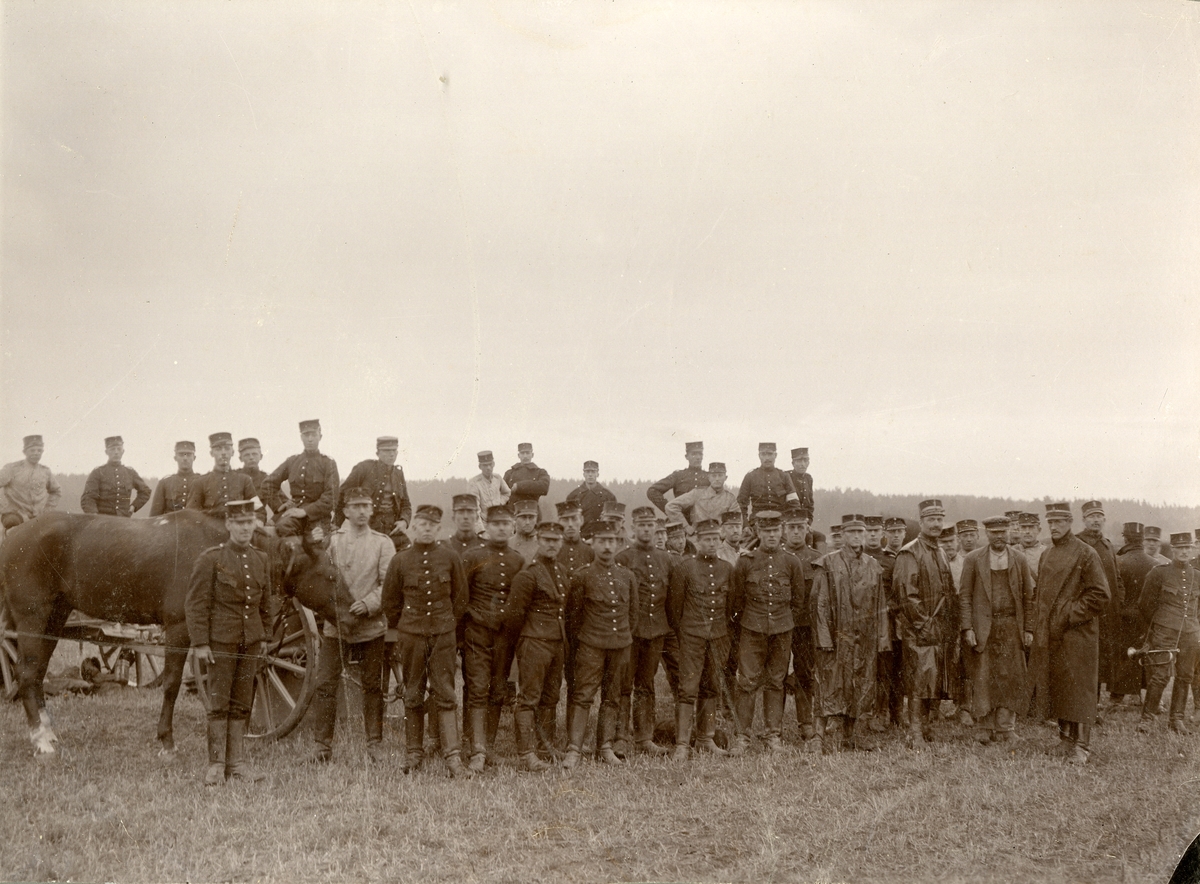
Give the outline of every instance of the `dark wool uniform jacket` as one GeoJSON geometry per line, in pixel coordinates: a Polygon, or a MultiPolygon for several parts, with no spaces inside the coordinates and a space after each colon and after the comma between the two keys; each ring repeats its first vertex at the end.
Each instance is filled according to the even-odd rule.
{"type": "Polygon", "coordinates": [[[153,517],[185,509],[191,488],[200,476],[191,470],[185,473],[181,472],[161,479],[155,488],[151,501],[149,516],[153,517]]]}
{"type": "Polygon", "coordinates": [[[310,527],[329,521],[336,502],[338,487],[338,469],[333,459],[319,452],[310,455],[306,451],[288,458],[267,477],[262,486],[262,499],[275,513],[280,514],[285,510],[285,500],[281,493],[282,483],[286,480],[289,485],[291,501],[307,513],[310,527]]]}
{"type": "Polygon", "coordinates": [[[566,641],[565,612],[570,577],[556,560],[539,556],[513,578],[508,607],[509,630],[523,637],[551,641],[566,641]]]}
{"type": "Polygon", "coordinates": [[[632,570],[615,563],[607,567],[594,561],[571,575],[567,609],[568,634],[577,643],[584,643],[599,649],[618,649],[632,645],[632,629],[638,610],[638,579],[632,570]]]}
{"type": "Polygon", "coordinates": [[[585,524],[600,519],[605,502],[615,502],[616,498],[614,494],[598,482],[594,488],[589,489],[584,482],[568,494],[567,501],[572,502],[578,502],[582,510],[585,524]]]}
{"type": "Polygon", "coordinates": [[[382,588],[382,609],[389,627],[408,634],[433,635],[453,632],[466,607],[468,595],[465,573],[459,556],[449,547],[436,542],[428,544],[415,544],[394,556],[389,564],[382,588]]]}
{"type": "Polygon", "coordinates": [[[672,624],[678,633],[711,639],[727,636],[731,613],[733,566],[716,556],[698,555],[694,557],[685,557],[675,563],[667,611],[672,624]]]}
{"type": "Polygon", "coordinates": [[[799,558],[781,547],[771,552],[759,548],[744,556],[740,556],[734,569],[730,605],[732,617],[741,628],[768,635],[774,635],[793,630],[795,623],[804,616],[804,605],[807,600],[804,567],[799,558]]]}
{"type": "Polygon", "coordinates": [[[641,639],[652,639],[666,635],[672,631],[666,613],[666,604],[673,567],[670,555],[665,551],[656,549],[652,543],[644,547],[637,543],[616,555],[617,563],[633,571],[638,576],[638,610],[633,629],[633,637],[641,639]]]}
{"type": "Polygon", "coordinates": [[[1139,607],[1145,619],[1150,625],[1177,632],[1194,632],[1197,627],[1197,607],[1200,596],[1196,570],[1190,565],[1173,562],[1167,565],[1158,565],[1148,573],[1140,596],[1139,607]]]}
{"type": "Polygon", "coordinates": [[[775,467],[769,468],[760,466],[748,472],[742,481],[737,498],[744,514],[748,515],[760,510],[784,510],[788,497],[797,494],[790,475],[775,467]]]}
{"type": "Polygon", "coordinates": [[[505,544],[497,546],[488,541],[482,546],[468,551],[463,558],[468,590],[467,615],[478,624],[492,630],[498,630],[507,624],[508,602],[513,580],[525,564],[523,557],[505,544]]]}
{"type": "Polygon", "coordinates": [[[205,550],[200,555],[192,571],[185,606],[186,621],[192,646],[205,646],[214,642],[251,645],[266,639],[270,615],[270,571],[266,554],[250,545],[240,549],[228,542],[205,550]]]}
{"type": "Polygon", "coordinates": [[[236,471],[249,477],[252,481],[256,490],[255,494],[262,499],[262,492],[263,484],[269,475],[263,470],[259,468],[240,467],[236,471]]]}
{"type": "Polygon", "coordinates": [[[411,522],[412,508],[402,467],[398,465],[388,465],[377,459],[369,459],[356,464],[340,487],[335,512],[335,523],[340,527],[345,518],[343,510],[345,491],[356,488],[362,488],[372,495],[373,509],[370,524],[373,529],[389,535],[398,520],[407,524],[411,522]]]}
{"type": "Polygon", "coordinates": [[[566,570],[568,577],[578,569],[594,561],[595,555],[591,547],[587,542],[581,540],[574,542],[565,541],[557,557],[558,561],[566,570]]]}
{"type": "Polygon", "coordinates": [[[150,499],[151,491],[135,470],[120,464],[109,463],[96,468],[88,476],[81,498],[81,508],[83,513],[128,516],[141,509],[150,499]],[[136,497],[131,508],[130,501],[130,492],[136,492],[136,497]]]}
{"type": "Polygon", "coordinates": [[[709,474],[701,468],[689,467],[675,471],[649,488],[646,493],[647,499],[661,511],[666,512],[666,492],[671,491],[675,499],[691,491],[709,485],[709,474]]]}
{"type": "Polygon", "coordinates": [[[510,488],[509,506],[511,507],[516,501],[529,499],[537,501],[549,491],[550,478],[548,472],[534,463],[524,464],[519,462],[511,467],[503,476],[504,483],[510,488]]]}
{"type": "Polygon", "coordinates": [[[211,515],[223,515],[225,504],[229,501],[249,500],[257,495],[253,480],[248,476],[231,469],[222,471],[214,470],[199,477],[194,483],[187,501],[187,509],[203,511],[211,515]]]}

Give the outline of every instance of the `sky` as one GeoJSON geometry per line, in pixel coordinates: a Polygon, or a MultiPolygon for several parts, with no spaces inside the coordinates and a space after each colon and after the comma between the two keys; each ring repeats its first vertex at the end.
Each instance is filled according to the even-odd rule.
{"type": "Polygon", "coordinates": [[[123,434],[127,462],[149,477],[173,472],[172,443],[221,431],[262,439],[267,470],[299,450],[298,420],[321,418],[324,450],[348,468],[373,454],[376,435],[396,435],[410,477],[471,476],[479,449],[493,449],[502,469],[526,440],[552,476],[580,476],[583,459],[599,460],[602,479],[655,479],[684,464],[684,441],[704,440],[707,459],[727,462],[733,481],[755,465],[758,442],[810,447],[816,485],[901,493],[1124,498],[1190,505],[1200,502],[1200,2],[607,3],[45,2],[5,0],[0,74],[0,453],[19,460],[23,434],[43,433],[51,468],[80,473],[104,461],[103,437],[123,434]]]}

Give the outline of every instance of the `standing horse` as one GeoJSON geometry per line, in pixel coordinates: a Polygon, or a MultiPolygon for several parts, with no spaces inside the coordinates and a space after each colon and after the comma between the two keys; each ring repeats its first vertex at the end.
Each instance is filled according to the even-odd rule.
{"type": "MultiPolygon", "coordinates": [[[[36,755],[54,754],[56,738],[46,709],[42,684],[61,630],[73,608],[95,618],[133,624],[162,624],[167,655],[162,676],[164,693],[157,733],[163,752],[174,753],[173,714],[190,642],[185,617],[185,601],[193,564],[203,550],[227,539],[224,520],[186,509],[150,520],[50,512],[9,531],[0,547],[0,586],[18,631],[19,687],[36,755]]],[[[326,617],[336,618],[332,600],[338,574],[326,554],[311,547],[299,550],[268,537],[269,555],[279,589],[326,617]]]]}

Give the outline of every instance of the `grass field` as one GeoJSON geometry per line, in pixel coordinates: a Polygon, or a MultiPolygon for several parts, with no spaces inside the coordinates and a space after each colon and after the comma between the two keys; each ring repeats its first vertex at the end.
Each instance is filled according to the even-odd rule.
{"type": "MultiPolygon", "coordinates": [[[[369,767],[359,722],[340,727],[334,763],[316,770],[296,763],[309,748],[306,729],[280,742],[253,746],[253,760],[270,777],[264,784],[203,789],[203,708],[195,697],[181,697],[176,718],[178,757],[160,758],[153,737],[160,693],[131,689],[116,696],[51,698],[63,752],[50,763],[33,760],[19,706],[0,711],[0,845],[1,880],[178,881],[420,880],[435,881],[1165,881],[1200,822],[1196,757],[1200,736],[1136,735],[1134,707],[1113,713],[1094,737],[1092,763],[1079,769],[1043,754],[1058,738],[1045,726],[1021,723],[1019,743],[980,749],[954,722],[940,722],[932,750],[912,753],[895,732],[884,735],[881,751],[824,757],[797,748],[794,722],[788,722],[789,751],[776,758],[756,752],[740,760],[700,757],[682,766],[638,756],[617,770],[586,761],[573,777],[519,772],[511,761],[472,781],[449,781],[439,760],[412,777],[401,774],[401,721],[391,718],[385,739],[395,763],[369,767]]],[[[511,753],[510,718],[506,713],[499,749],[511,753]]]]}

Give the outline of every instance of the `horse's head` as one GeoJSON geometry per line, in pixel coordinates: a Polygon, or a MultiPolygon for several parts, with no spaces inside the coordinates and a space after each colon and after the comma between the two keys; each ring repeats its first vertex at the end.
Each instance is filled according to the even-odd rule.
{"type": "Polygon", "coordinates": [[[285,595],[296,598],[304,605],[327,619],[336,621],[338,615],[335,605],[335,597],[341,575],[327,551],[308,543],[301,544],[283,541],[279,543],[280,571],[280,586],[285,595]]]}

